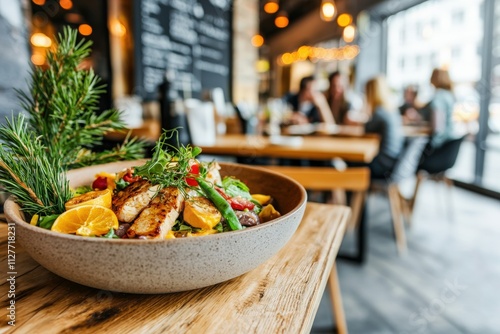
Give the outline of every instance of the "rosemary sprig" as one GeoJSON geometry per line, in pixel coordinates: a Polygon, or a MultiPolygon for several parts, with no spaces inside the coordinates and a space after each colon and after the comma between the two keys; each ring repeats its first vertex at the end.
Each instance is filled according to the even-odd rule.
{"type": "Polygon", "coordinates": [[[28,124],[24,115],[21,114],[11,120],[7,120],[6,126],[0,128],[0,141],[8,144],[0,144],[0,182],[8,192],[15,196],[25,212],[31,215],[36,213],[45,215],[64,212],[64,204],[71,196],[69,184],[65,176],[65,171],[61,163],[48,157],[46,148],[41,141],[41,137],[37,137],[34,133],[28,130],[28,124]]]}
{"type": "Polygon", "coordinates": [[[47,69],[35,68],[32,71],[29,93],[17,91],[22,106],[28,114],[27,118],[21,114],[9,120],[0,130],[0,186],[7,192],[15,196],[23,211],[31,214],[49,215],[63,213],[64,203],[72,197],[65,172],[70,168],[126,159],[134,160],[143,157],[145,143],[136,139],[129,139],[112,150],[101,152],[92,152],[92,147],[101,144],[103,137],[107,131],[123,129],[124,125],[117,110],[109,110],[97,115],[99,98],[105,87],[98,76],[91,70],[84,70],[81,65],[84,60],[90,53],[91,41],[78,40],[77,31],[66,27],[58,37],[58,45],[56,49],[47,53],[47,69]]]}
{"type": "Polygon", "coordinates": [[[105,86],[93,70],[85,70],[81,68],[81,63],[90,55],[92,42],[83,40],[78,41],[77,31],[65,26],[62,34],[59,34],[59,42],[56,50],[47,54],[48,69],[34,68],[31,77],[30,93],[18,92],[22,107],[29,113],[31,129],[40,136],[42,143],[47,147],[48,153],[52,158],[60,157],[63,165],[67,167],[81,167],[93,164],[105,163],[111,161],[143,158],[145,143],[138,140],[130,140],[114,149],[103,153],[90,153],[91,148],[101,144],[105,133],[111,131],[125,128],[125,124],[120,118],[120,112],[114,109],[97,114],[99,99],[100,95],[105,92],[105,86]],[[82,159],[82,151],[87,152],[82,159]]]}

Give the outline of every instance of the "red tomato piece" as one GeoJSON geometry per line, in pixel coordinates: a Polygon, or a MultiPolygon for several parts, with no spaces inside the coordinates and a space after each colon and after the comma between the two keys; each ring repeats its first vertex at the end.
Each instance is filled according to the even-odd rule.
{"type": "Polygon", "coordinates": [[[248,200],[244,198],[240,197],[234,197],[229,199],[229,202],[231,206],[234,210],[238,210],[242,211],[246,209],[251,210],[254,208],[255,204],[248,200]]]}
{"type": "Polygon", "coordinates": [[[107,189],[108,186],[106,177],[97,177],[92,184],[92,188],[94,189],[103,190],[107,189]]]}
{"type": "Polygon", "coordinates": [[[199,176],[199,166],[198,164],[194,164],[190,166],[190,170],[188,175],[194,176],[192,177],[186,177],[186,183],[190,186],[198,186],[198,182],[194,178],[199,176]]]}
{"type": "Polygon", "coordinates": [[[123,180],[129,183],[133,183],[138,181],[140,180],[140,176],[135,176],[135,177],[130,173],[128,173],[123,176],[123,180]]]}

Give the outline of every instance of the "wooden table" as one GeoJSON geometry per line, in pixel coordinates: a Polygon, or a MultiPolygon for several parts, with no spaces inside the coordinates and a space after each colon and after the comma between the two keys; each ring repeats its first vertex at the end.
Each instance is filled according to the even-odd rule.
{"type": "MultiPolygon", "coordinates": [[[[180,293],[157,295],[136,295],[116,293],[88,288],[61,278],[41,267],[24,252],[20,245],[16,244],[16,333],[161,333],[309,333],[345,230],[350,211],[347,207],[308,203],[305,215],[297,231],[289,242],[279,253],[254,270],[237,278],[211,287],[180,293]]],[[[2,283],[2,326],[0,332],[13,329],[6,324],[6,308],[9,302],[7,295],[8,286],[5,278],[2,283]]],[[[7,224],[1,223],[0,228],[0,238],[2,263],[6,263],[7,252],[7,224]]]]}
{"type": "Polygon", "coordinates": [[[324,137],[306,136],[296,138],[302,138],[302,142],[295,146],[291,140],[283,145],[276,145],[271,142],[270,137],[251,135],[232,134],[230,135],[218,136],[214,145],[205,145],[201,146],[203,153],[208,154],[253,157],[294,158],[320,160],[327,160],[335,158],[341,158],[348,161],[357,162],[371,162],[378,153],[379,147],[379,139],[363,137],[357,138],[324,137]]]}
{"type": "MultiPolygon", "coordinates": [[[[324,136],[345,137],[378,137],[378,135],[370,133],[365,133],[364,126],[362,125],[336,125],[330,126],[320,123],[313,127],[309,125],[306,125],[304,135],[324,136]]],[[[431,135],[431,129],[429,125],[425,124],[417,124],[413,125],[409,124],[402,126],[404,136],[408,138],[410,137],[427,136],[431,135]]],[[[289,132],[286,127],[282,130],[286,134],[294,134],[289,132]]],[[[291,129],[298,129],[296,127],[291,129]]]]}

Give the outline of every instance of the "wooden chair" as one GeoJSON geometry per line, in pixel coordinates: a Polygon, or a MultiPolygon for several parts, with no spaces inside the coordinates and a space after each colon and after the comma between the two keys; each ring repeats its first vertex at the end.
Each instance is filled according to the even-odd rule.
{"type": "Polygon", "coordinates": [[[411,214],[409,206],[409,201],[403,197],[399,189],[399,184],[406,179],[413,178],[417,170],[421,155],[429,139],[425,137],[414,137],[409,140],[399,158],[393,171],[384,179],[373,179],[370,190],[375,191],[382,191],[387,193],[389,201],[397,248],[400,254],[406,252],[407,248],[406,236],[404,223],[402,217],[409,223],[411,214]]]}
{"type": "MultiPolygon", "coordinates": [[[[352,204],[351,208],[352,212],[350,223],[351,228],[358,224],[364,207],[364,201],[366,197],[366,193],[369,188],[370,182],[370,171],[367,167],[349,168],[343,171],[338,171],[329,167],[310,167],[276,166],[262,166],[288,176],[300,183],[308,190],[323,191],[331,191],[335,189],[341,189],[353,192],[352,204]]],[[[330,293],[338,333],[347,333],[347,326],[342,301],[336,266],[334,265],[329,277],[330,293]]]]}
{"type": "MultiPolygon", "coordinates": [[[[430,151],[424,151],[418,169],[417,176],[417,180],[413,195],[408,199],[409,215],[408,219],[410,219],[412,214],[421,182],[427,178],[439,182],[443,182],[450,191],[453,185],[453,181],[446,177],[446,172],[454,166],[458,157],[460,147],[466,136],[463,136],[458,138],[447,141],[440,148],[430,151]]],[[[448,206],[450,217],[453,213],[450,197],[450,202],[448,206]]]]}

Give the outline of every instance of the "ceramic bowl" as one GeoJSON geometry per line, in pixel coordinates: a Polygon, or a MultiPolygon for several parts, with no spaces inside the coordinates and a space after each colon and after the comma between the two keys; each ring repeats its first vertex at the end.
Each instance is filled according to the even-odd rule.
{"type": "MultiPolygon", "coordinates": [[[[18,205],[11,199],[6,201],[4,208],[7,219],[16,223],[16,239],[31,257],[47,269],[60,276],[77,283],[87,286],[111,291],[131,293],[166,293],[190,290],[213,285],[234,278],[255,268],[267,260],[281,249],[291,237],[302,219],[306,204],[307,195],[303,187],[292,179],[265,169],[236,164],[221,163],[221,174],[234,176],[245,182],[253,193],[269,194],[273,197],[282,216],[269,222],[242,230],[191,238],[156,240],[136,240],[93,238],[62,234],[31,225],[25,221],[18,205]]],[[[128,167],[142,164],[137,162],[119,162],[73,170],[67,173],[71,186],[90,184],[99,171],[116,172],[128,167]]]]}

